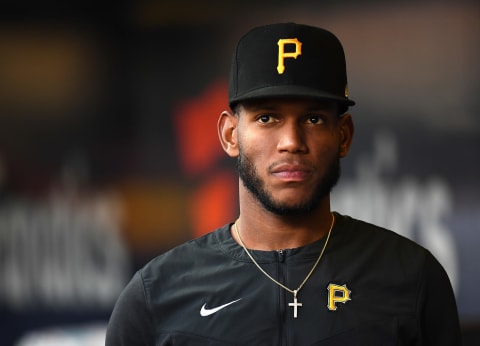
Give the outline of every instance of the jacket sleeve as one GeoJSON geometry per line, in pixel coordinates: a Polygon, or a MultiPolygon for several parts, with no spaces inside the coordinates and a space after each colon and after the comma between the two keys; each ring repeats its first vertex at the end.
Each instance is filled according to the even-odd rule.
{"type": "Polygon", "coordinates": [[[152,319],[146,302],[142,277],[138,271],[120,295],[115,305],[107,327],[105,346],[137,346],[154,345],[154,328],[152,319]]]}
{"type": "Polygon", "coordinates": [[[439,262],[429,252],[426,259],[424,273],[420,290],[419,310],[423,344],[427,345],[444,346],[456,346],[462,344],[458,312],[454,294],[450,281],[446,272],[439,262]]]}

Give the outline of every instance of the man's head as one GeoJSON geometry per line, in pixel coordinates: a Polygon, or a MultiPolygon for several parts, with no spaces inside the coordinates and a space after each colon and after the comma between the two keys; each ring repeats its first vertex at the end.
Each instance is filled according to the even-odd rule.
{"type": "Polygon", "coordinates": [[[315,27],[292,23],[280,23],[254,28],[247,33],[239,40],[232,59],[229,86],[229,103],[232,108],[240,101],[270,97],[298,97],[331,100],[337,102],[339,106],[339,114],[343,114],[354,102],[348,99],[348,89],[344,51],[339,40],[331,32],[315,27]]]}
{"type": "Polygon", "coordinates": [[[241,181],[240,194],[245,198],[260,204],[265,209],[277,215],[295,215],[309,213],[328,200],[330,191],[337,181],[340,173],[339,159],[347,154],[353,135],[353,124],[350,114],[343,114],[354,102],[348,99],[344,56],[342,47],[334,35],[322,29],[289,23],[271,25],[254,29],[245,35],[238,43],[232,64],[229,95],[229,103],[234,112],[223,112],[219,120],[219,135],[224,150],[232,157],[236,157],[241,181]]]}

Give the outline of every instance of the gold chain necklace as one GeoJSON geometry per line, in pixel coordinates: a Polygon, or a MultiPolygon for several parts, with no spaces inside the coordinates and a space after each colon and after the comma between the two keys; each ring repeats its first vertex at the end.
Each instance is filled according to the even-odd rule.
{"type": "Polygon", "coordinates": [[[298,302],[297,297],[298,293],[308,280],[313,273],[320,261],[322,257],[328,243],[330,236],[335,220],[334,214],[331,212],[332,220],[327,236],[325,243],[315,263],[305,278],[302,282],[297,289],[293,290],[284,285],[275,279],[270,275],[259,265],[251,254],[247,249],[242,240],[237,226],[238,218],[234,224],[234,228],[239,241],[244,250],[249,257],[259,270],[272,281],[287,291],[293,294],[293,302],[288,304],[288,305],[293,307],[294,311],[294,318],[297,318],[297,311],[298,307],[302,306],[302,303],[298,302]]]}

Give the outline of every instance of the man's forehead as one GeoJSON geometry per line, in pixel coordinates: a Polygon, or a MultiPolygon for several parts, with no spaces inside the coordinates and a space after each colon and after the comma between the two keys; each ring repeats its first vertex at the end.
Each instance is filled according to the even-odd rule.
{"type": "Polygon", "coordinates": [[[333,101],[313,98],[295,97],[273,97],[271,98],[263,98],[247,100],[240,103],[239,105],[243,108],[247,110],[275,110],[287,106],[294,106],[303,108],[307,110],[327,110],[336,111],[338,107],[337,103],[333,101]]]}

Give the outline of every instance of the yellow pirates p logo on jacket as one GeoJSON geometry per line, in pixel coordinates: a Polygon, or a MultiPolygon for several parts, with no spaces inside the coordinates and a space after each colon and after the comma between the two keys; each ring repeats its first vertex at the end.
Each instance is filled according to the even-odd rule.
{"type": "Polygon", "coordinates": [[[351,292],[347,287],[346,284],[342,285],[334,284],[330,283],[327,288],[328,292],[328,302],[327,306],[329,310],[334,311],[338,310],[337,309],[336,303],[341,303],[345,304],[347,301],[351,300],[350,296],[351,292]]]}

